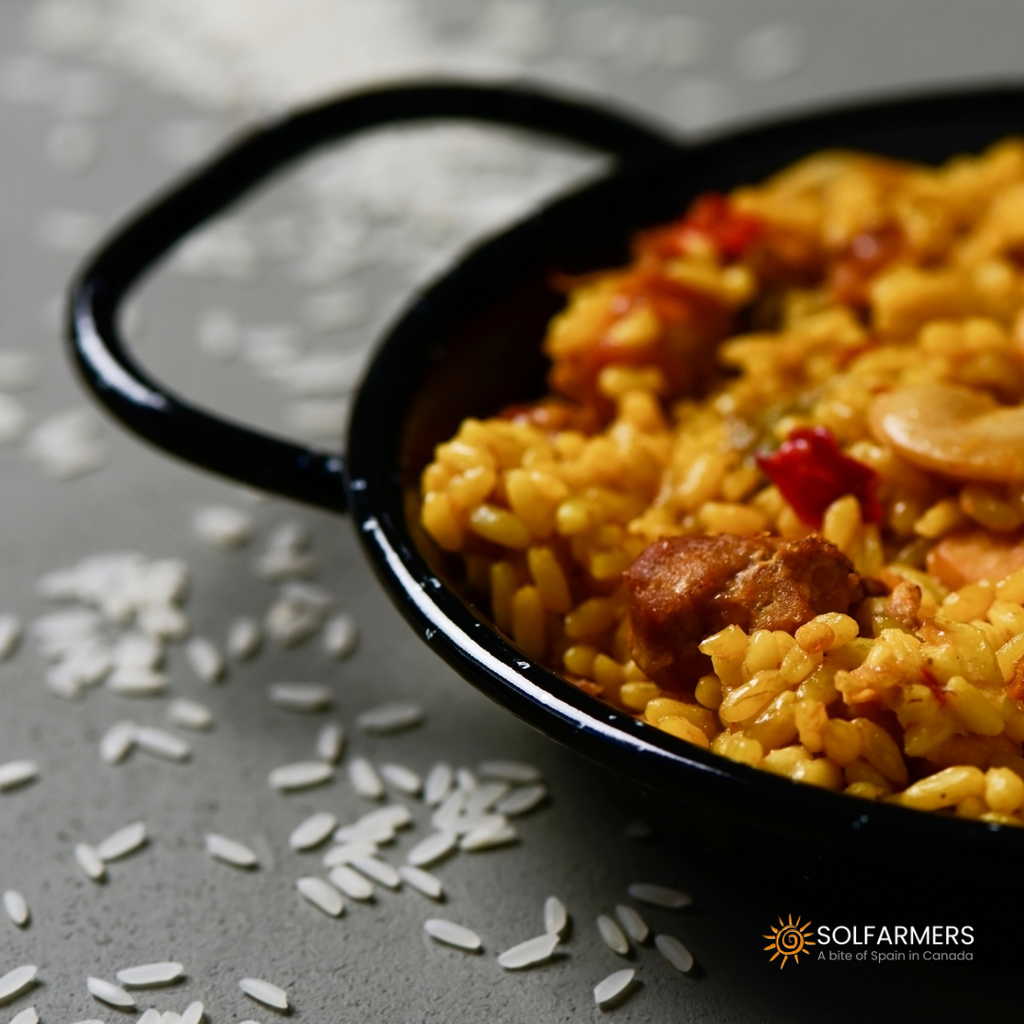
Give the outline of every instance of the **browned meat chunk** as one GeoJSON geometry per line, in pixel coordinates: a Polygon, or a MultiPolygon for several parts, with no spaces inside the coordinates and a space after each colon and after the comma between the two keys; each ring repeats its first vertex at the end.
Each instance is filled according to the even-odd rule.
{"type": "Polygon", "coordinates": [[[763,629],[793,631],[819,613],[847,611],[851,603],[862,598],[862,587],[850,561],[835,546],[815,535],[793,542],[766,535],[752,536],[723,535],[665,538],[649,545],[625,575],[632,632],[632,654],[637,663],[659,685],[676,691],[689,689],[701,674],[710,670],[710,663],[696,648],[702,639],[733,623],[746,630],[763,629]]]}

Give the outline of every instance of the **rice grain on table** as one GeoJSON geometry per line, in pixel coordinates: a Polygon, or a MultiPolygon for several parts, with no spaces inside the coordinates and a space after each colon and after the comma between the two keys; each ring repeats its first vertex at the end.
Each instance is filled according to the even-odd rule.
{"type": "Polygon", "coordinates": [[[593,990],[595,1002],[599,1008],[604,1009],[613,1007],[626,998],[634,988],[636,973],[634,969],[624,969],[611,974],[596,985],[593,990]]]}
{"type": "Polygon", "coordinates": [[[465,834],[461,839],[459,845],[461,850],[468,852],[477,852],[509,844],[518,840],[518,834],[514,826],[509,823],[494,822],[477,826],[465,834]]]}
{"type": "Polygon", "coordinates": [[[141,750],[151,755],[167,760],[179,762],[187,760],[191,755],[191,749],[186,741],[175,735],[159,728],[143,726],[139,726],[135,730],[134,738],[136,746],[141,750]]]}
{"type": "Polygon", "coordinates": [[[323,647],[328,656],[334,659],[339,660],[349,657],[354,652],[358,645],[359,633],[355,619],[349,614],[343,613],[328,620],[324,626],[323,641],[323,647]]]}
{"type": "Polygon", "coordinates": [[[234,621],[227,632],[226,649],[230,657],[238,661],[247,661],[256,655],[261,647],[262,635],[259,625],[254,619],[243,617],[234,621]]]}
{"type": "Polygon", "coordinates": [[[499,955],[498,964],[506,970],[519,970],[538,965],[550,960],[555,951],[559,940],[556,934],[546,933],[518,944],[499,955]]]}
{"type": "Polygon", "coordinates": [[[275,706],[286,710],[311,713],[326,710],[333,702],[333,693],[330,687],[315,683],[275,683],[267,690],[268,698],[275,706]]]}
{"type": "Polygon", "coordinates": [[[650,935],[650,929],[646,922],[634,908],[619,903],[615,909],[616,916],[629,937],[638,944],[644,943],[650,935]]]}
{"type": "Polygon", "coordinates": [[[144,697],[161,695],[166,689],[169,681],[166,675],[152,669],[139,666],[118,666],[107,676],[105,684],[108,689],[119,695],[144,697]]]}
{"type": "Polygon", "coordinates": [[[38,1024],[39,1020],[38,1013],[33,1005],[17,1013],[11,1020],[10,1024],[38,1024]]]}
{"type": "Polygon", "coordinates": [[[443,896],[443,887],[441,881],[431,874],[414,865],[406,864],[399,867],[398,871],[403,881],[418,892],[434,900],[440,900],[443,896]]]}
{"type": "Polygon", "coordinates": [[[146,841],[147,837],[146,826],[141,822],[136,822],[122,828],[113,833],[96,846],[96,852],[105,863],[125,856],[141,847],[146,841]]]}
{"type": "Polygon", "coordinates": [[[344,748],[345,737],[342,725],[336,722],[330,722],[322,726],[317,738],[316,747],[317,756],[327,763],[335,765],[340,761],[344,748]]]}
{"type": "Polygon", "coordinates": [[[179,727],[200,731],[208,730],[213,725],[213,716],[211,711],[204,705],[194,700],[182,698],[175,698],[169,702],[167,709],[167,718],[170,723],[179,727]]]}
{"type": "Polygon", "coordinates": [[[405,730],[420,724],[425,716],[424,708],[414,702],[401,700],[384,703],[361,713],[356,718],[356,726],[364,732],[376,735],[383,735],[405,730]]]}
{"type": "Polygon", "coordinates": [[[38,967],[34,965],[24,965],[13,969],[0,977],[0,1004],[8,1002],[25,992],[28,988],[34,984],[38,973],[38,967]]]}
{"type": "Polygon", "coordinates": [[[279,767],[271,771],[268,777],[269,784],[273,788],[283,792],[305,789],[328,782],[333,778],[334,771],[331,765],[317,761],[315,762],[300,762],[279,767]]]}
{"type": "Polygon", "coordinates": [[[154,1008],[148,1008],[141,1016],[138,1021],[138,1024],[161,1024],[162,1014],[154,1008]]]}
{"type": "Polygon", "coordinates": [[[441,943],[470,952],[479,952],[482,948],[482,940],[475,932],[465,927],[444,919],[429,919],[424,924],[424,931],[432,938],[441,943]]]}
{"type": "Polygon", "coordinates": [[[131,632],[122,636],[113,647],[113,660],[118,668],[127,668],[158,669],[164,657],[163,646],[158,639],[142,633],[131,632]]]}
{"type": "Polygon", "coordinates": [[[425,867],[437,862],[457,848],[459,841],[458,835],[453,832],[437,832],[422,840],[409,850],[406,857],[407,863],[415,867],[425,867]]]}
{"type": "Polygon", "coordinates": [[[134,997],[123,988],[101,978],[91,976],[87,978],[87,990],[97,999],[117,1008],[130,1008],[136,1006],[134,997]]]}
{"type": "Polygon", "coordinates": [[[309,817],[293,830],[289,837],[289,845],[294,849],[300,851],[310,850],[324,842],[333,832],[337,824],[337,819],[335,815],[329,812],[318,812],[309,817]]]}
{"type": "Polygon", "coordinates": [[[24,927],[28,924],[30,917],[29,907],[23,895],[15,890],[7,890],[3,893],[2,900],[5,913],[14,924],[19,927],[24,927]]]}
{"type": "Polygon", "coordinates": [[[218,834],[206,834],[204,840],[206,849],[209,854],[216,859],[236,867],[248,869],[258,866],[258,858],[255,852],[248,847],[241,843],[218,834]]]}
{"type": "Polygon", "coordinates": [[[559,938],[564,937],[568,930],[569,918],[567,909],[562,901],[557,896],[550,896],[545,900],[544,909],[544,919],[545,931],[559,938]]]}
{"type": "Polygon", "coordinates": [[[547,798],[548,792],[547,787],[542,784],[519,786],[503,798],[495,806],[495,812],[513,817],[528,813],[543,802],[547,798]]]}
{"type": "Polygon", "coordinates": [[[496,760],[491,760],[480,763],[477,767],[477,773],[481,778],[497,780],[516,785],[520,785],[541,782],[542,774],[539,768],[524,762],[496,760]]]}
{"type": "Polygon", "coordinates": [[[190,667],[196,676],[201,680],[208,683],[215,683],[223,677],[225,672],[225,663],[220,653],[212,641],[204,637],[194,637],[185,644],[185,655],[190,667]]]}
{"type": "Polygon", "coordinates": [[[100,742],[100,758],[106,763],[112,765],[119,763],[127,756],[135,745],[136,725],[130,721],[120,721],[111,726],[104,734],[100,742]]]}
{"type": "Polygon", "coordinates": [[[390,889],[398,889],[401,884],[401,876],[393,866],[372,856],[353,857],[349,862],[350,866],[373,881],[390,889]]]}
{"type": "Polygon", "coordinates": [[[104,863],[97,852],[91,845],[80,842],[74,848],[74,855],[76,862],[86,877],[95,882],[102,882],[106,876],[106,868],[104,863]]]}
{"type": "Polygon", "coordinates": [[[421,793],[423,786],[423,781],[417,773],[402,765],[389,763],[380,766],[380,775],[387,785],[408,796],[417,796],[421,793]]]}
{"type": "Polygon", "coordinates": [[[5,613],[0,616],[0,661],[6,660],[15,652],[21,638],[22,630],[20,620],[13,614],[5,613]]]}
{"type": "Polygon", "coordinates": [[[687,894],[672,888],[646,883],[634,883],[628,886],[628,893],[635,899],[651,905],[669,909],[679,909],[692,905],[692,898],[687,894]]]}
{"type": "Polygon", "coordinates": [[[164,1011],[161,1015],[161,1024],[182,1024],[182,1019],[181,1015],[173,1011],[164,1011]]]}
{"type": "Polygon", "coordinates": [[[375,768],[369,760],[363,757],[356,757],[351,760],[348,767],[349,780],[356,793],[365,799],[378,800],[384,796],[385,791],[383,783],[375,768]]]}
{"type": "Polygon", "coordinates": [[[244,978],[239,981],[239,987],[245,994],[269,1007],[282,1011],[287,1010],[289,1006],[287,994],[285,990],[262,979],[250,978],[244,978]]]}
{"type": "Polygon", "coordinates": [[[367,901],[372,899],[374,894],[374,888],[371,881],[345,863],[334,866],[328,874],[328,879],[339,891],[353,899],[361,901],[367,901]]]}
{"type": "Polygon", "coordinates": [[[680,972],[687,973],[694,967],[694,957],[681,941],[672,936],[664,934],[657,934],[654,940],[655,946],[668,961],[680,972]]]}
{"type": "Polygon", "coordinates": [[[464,793],[460,790],[455,790],[448,793],[432,816],[431,823],[437,831],[457,831],[457,823],[461,814],[465,799],[464,793]]]}
{"type": "Polygon", "coordinates": [[[322,862],[325,866],[330,867],[349,863],[353,857],[366,856],[372,856],[378,853],[378,844],[367,840],[359,840],[342,844],[332,848],[325,853],[322,862]]]}
{"type": "Polygon", "coordinates": [[[603,942],[614,952],[622,956],[629,956],[631,951],[629,943],[623,932],[613,920],[605,915],[599,915],[596,923],[603,942]]]}
{"type": "Polygon", "coordinates": [[[305,899],[328,916],[337,917],[341,916],[344,910],[344,902],[339,890],[318,877],[308,876],[296,880],[296,888],[305,899]]]}
{"type": "Polygon", "coordinates": [[[0,792],[5,792],[21,786],[37,778],[39,774],[38,765],[32,760],[17,760],[0,764],[0,792]]]}
{"type": "Polygon", "coordinates": [[[453,784],[454,778],[453,769],[447,763],[439,762],[432,767],[428,773],[424,785],[424,800],[428,806],[438,806],[446,799],[453,784]]]}
{"type": "Polygon", "coordinates": [[[490,808],[504,798],[509,792],[511,788],[508,783],[498,782],[482,783],[478,788],[471,793],[466,801],[463,813],[470,817],[487,812],[490,808]]]}
{"type": "Polygon", "coordinates": [[[181,1024],[200,1024],[203,1019],[205,1010],[204,1004],[199,1001],[192,1001],[181,1016],[181,1024]]]}
{"type": "Polygon", "coordinates": [[[192,517],[193,530],[199,539],[210,546],[226,550],[240,548],[251,540],[254,532],[254,524],[251,516],[240,510],[225,506],[209,506],[197,510],[192,517]]]}
{"type": "Polygon", "coordinates": [[[169,984],[180,978],[184,970],[183,964],[176,962],[167,961],[145,964],[123,969],[117,972],[116,977],[119,982],[128,987],[155,987],[169,984]]]}

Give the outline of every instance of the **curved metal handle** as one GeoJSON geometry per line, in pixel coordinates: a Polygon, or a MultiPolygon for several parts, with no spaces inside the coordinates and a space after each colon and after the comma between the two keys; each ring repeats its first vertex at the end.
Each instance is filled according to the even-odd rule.
{"type": "Polygon", "coordinates": [[[613,112],[525,88],[440,83],[389,87],[351,95],[274,120],[253,131],[127,222],[81,270],[72,285],[68,329],[72,354],[84,379],[108,410],[141,436],[169,452],[205,468],[254,487],[339,512],[346,510],[342,456],[329,454],[253,430],[191,405],[150,377],[128,353],[116,325],[117,307],[130,286],[179,239],[230,204],[287,162],[321,144],[387,123],[444,118],[460,118],[524,127],[605,150],[631,164],[656,161],[677,153],[678,146],[659,133],[613,112]]]}

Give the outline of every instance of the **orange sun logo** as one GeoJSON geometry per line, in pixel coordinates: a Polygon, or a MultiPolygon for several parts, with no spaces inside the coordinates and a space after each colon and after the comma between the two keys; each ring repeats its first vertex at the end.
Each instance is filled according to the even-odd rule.
{"type": "Polygon", "coordinates": [[[762,936],[773,941],[765,947],[765,951],[774,950],[770,963],[782,955],[780,969],[784,967],[787,960],[791,955],[797,964],[799,954],[806,951],[806,947],[815,945],[810,936],[811,921],[801,925],[799,916],[794,923],[791,913],[785,923],[780,914],[778,927],[773,926],[770,934],[762,936]]]}

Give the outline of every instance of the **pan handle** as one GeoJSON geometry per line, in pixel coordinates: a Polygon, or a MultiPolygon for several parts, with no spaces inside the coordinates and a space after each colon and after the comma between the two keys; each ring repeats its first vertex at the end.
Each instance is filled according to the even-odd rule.
{"type": "Polygon", "coordinates": [[[606,151],[631,164],[657,161],[678,153],[677,145],[658,132],[611,111],[522,87],[438,83],[402,85],[358,93],[274,119],[248,134],[129,220],[81,269],[71,286],[68,333],[72,356],[86,384],[113,415],[146,440],[190,462],[253,487],[338,512],[346,511],[343,458],[251,429],[190,404],[152,378],[127,351],[116,324],[117,307],[132,284],[180,238],[233,202],[286,163],[317,146],[387,123],[457,118],[523,127],[606,151]]]}

